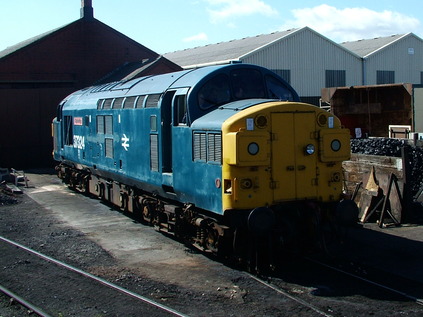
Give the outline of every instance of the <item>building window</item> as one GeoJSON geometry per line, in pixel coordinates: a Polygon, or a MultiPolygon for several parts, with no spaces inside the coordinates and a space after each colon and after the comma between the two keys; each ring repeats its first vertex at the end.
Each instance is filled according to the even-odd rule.
{"type": "Polygon", "coordinates": [[[288,83],[290,84],[291,83],[290,74],[290,70],[274,69],[272,69],[272,71],[283,79],[288,83]]]}
{"type": "Polygon", "coordinates": [[[344,70],[326,70],[326,78],[325,87],[345,87],[346,85],[346,71],[344,70]]]}
{"type": "Polygon", "coordinates": [[[376,82],[378,85],[381,84],[391,84],[395,83],[395,72],[393,71],[377,71],[377,78],[376,82]]]}
{"type": "Polygon", "coordinates": [[[421,79],[420,77],[420,84],[422,84],[423,86],[423,72],[421,72],[420,75],[421,79]]]}

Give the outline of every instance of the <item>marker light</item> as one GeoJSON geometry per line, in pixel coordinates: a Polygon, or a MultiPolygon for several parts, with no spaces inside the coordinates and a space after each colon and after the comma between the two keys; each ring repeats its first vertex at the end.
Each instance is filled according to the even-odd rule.
{"type": "Polygon", "coordinates": [[[315,152],[315,148],[313,144],[308,144],[305,148],[305,154],[310,155],[314,154],[315,152]]]}
{"type": "Polygon", "coordinates": [[[248,145],[248,153],[251,155],[256,155],[259,151],[259,147],[257,143],[253,142],[248,145]]]}
{"type": "Polygon", "coordinates": [[[338,139],[334,139],[331,143],[331,149],[335,152],[339,151],[341,147],[341,143],[338,139]]]}

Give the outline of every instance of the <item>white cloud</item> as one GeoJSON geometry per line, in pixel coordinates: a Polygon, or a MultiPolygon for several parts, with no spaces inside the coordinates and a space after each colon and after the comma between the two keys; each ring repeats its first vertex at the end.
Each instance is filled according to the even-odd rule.
{"type": "Polygon", "coordinates": [[[352,8],[338,9],[332,6],[324,4],[315,7],[291,10],[295,20],[288,21],[280,28],[283,30],[295,27],[299,27],[308,26],[323,35],[337,42],[351,41],[376,37],[413,32],[419,28],[421,22],[417,19],[397,12],[387,10],[379,12],[364,8],[352,8]]]}
{"type": "Polygon", "coordinates": [[[206,33],[203,32],[189,37],[184,38],[183,41],[184,42],[202,41],[207,41],[208,39],[208,37],[206,33]]]}
{"type": "Polygon", "coordinates": [[[205,0],[214,9],[208,9],[210,17],[212,23],[217,23],[223,21],[227,21],[231,19],[236,17],[249,16],[254,14],[258,14],[266,16],[274,16],[279,13],[269,5],[263,1],[259,0],[205,0]]]}

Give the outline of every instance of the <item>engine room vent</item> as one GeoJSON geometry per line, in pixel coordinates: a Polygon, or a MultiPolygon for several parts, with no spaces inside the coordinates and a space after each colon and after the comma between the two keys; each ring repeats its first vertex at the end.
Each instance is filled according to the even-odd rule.
{"type": "Polygon", "coordinates": [[[113,99],[106,99],[103,104],[103,109],[111,109],[111,107],[113,99]]]}
{"type": "Polygon", "coordinates": [[[201,160],[205,161],[206,159],[207,148],[206,141],[206,133],[194,133],[193,146],[193,159],[196,160],[201,160]]]}
{"type": "Polygon", "coordinates": [[[121,98],[117,98],[114,100],[112,108],[114,109],[118,109],[122,108],[122,106],[124,98],[122,96],[121,98]]]}
{"type": "Polygon", "coordinates": [[[158,143],[158,135],[156,134],[151,134],[150,137],[150,167],[152,171],[158,171],[159,169],[159,162],[158,143]]]}
{"type": "Polygon", "coordinates": [[[105,141],[105,156],[109,158],[113,158],[113,139],[109,138],[106,138],[105,141]]]}
{"type": "Polygon", "coordinates": [[[147,108],[154,107],[158,107],[158,102],[160,98],[161,95],[159,94],[156,94],[152,95],[148,95],[145,107],[147,108]]]}
{"type": "Polygon", "coordinates": [[[222,150],[221,133],[214,133],[194,132],[193,137],[193,161],[201,161],[214,162],[221,163],[222,155],[222,150]]]}
{"type": "Polygon", "coordinates": [[[123,108],[125,109],[129,109],[134,108],[134,104],[137,97],[135,96],[131,96],[133,97],[127,97],[124,102],[123,108]]]}
{"type": "Polygon", "coordinates": [[[136,102],[135,108],[142,108],[143,106],[144,101],[146,96],[144,94],[143,96],[139,96],[139,97],[136,102]]]}
{"type": "Polygon", "coordinates": [[[215,134],[210,133],[209,135],[208,133],[208,161],[216,162],[221,163],[222,153],[221,138],[221,134],[215,134]]]}

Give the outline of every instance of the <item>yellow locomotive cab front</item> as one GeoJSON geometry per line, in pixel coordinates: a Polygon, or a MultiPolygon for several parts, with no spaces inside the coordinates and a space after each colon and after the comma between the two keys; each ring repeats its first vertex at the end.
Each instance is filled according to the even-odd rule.
{"type": "Polygon", "coordinates": [[[247,109],[236,114],[224,123],[222,131],[223,153],[223,209],[250,209],[261,206],[270,206],[289,201],[312,200],[323,202],[331,202],[340,200],[342,192],[342,161],[349,159],[350,155],[350,138],[348,130],[341,128],[339,119],[327,112],[315,106],[300,103],[288,102],[268,102],[247,109]]]}

